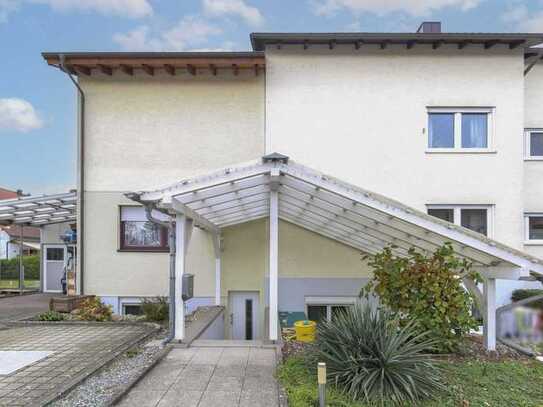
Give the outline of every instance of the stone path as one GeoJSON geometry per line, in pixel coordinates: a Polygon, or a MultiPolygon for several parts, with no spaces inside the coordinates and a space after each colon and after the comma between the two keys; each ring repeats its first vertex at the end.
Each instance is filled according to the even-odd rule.
{"type": "Polygon", "coordinates": [[[7,375],[0,375],[0,406],[39,406],[67,388],[71,384],[81,380],[110,358],[125,350],[138,340],[150,332],[152,328],[146,325],[108,324],[85,324],[65,323],[31,324],[18,324],[6,330],[0,330],[0,351],[36,351],[53,352],[47,357],[7,375]]]}
{"type": "Polygon", "coordinates": [[[13,296],[2,298],[0,298],[0,321],[8,321],[19,320],[29,318],[46,311],[49,310],[49,302],[51,298],[55,296],[55,294],[30,294],[13,296]]]}
{"type": "Polygon", "coordinates": [[[190,348],[175,348],[129,392],[121,402],[119,406],[158,407],[264,407],[279,407],[278,383],[274,377],[276,362],[275,348],[245,347],[192,347],[190,348]]]}

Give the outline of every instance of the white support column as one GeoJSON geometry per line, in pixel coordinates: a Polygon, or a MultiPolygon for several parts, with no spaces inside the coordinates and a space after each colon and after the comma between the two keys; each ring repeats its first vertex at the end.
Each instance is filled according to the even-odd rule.
{"type": "Polygon", "coordinates": [[[213,238],[214,249],[215,257],[215,305],[219,306],[221,303],[221,255],[220,238],[221,240],[220,234],[214,234],[212,238],[213,238]]]}
{"type": "Polygon", "coordinates": [[[487,350],[494,351],[496,350],[496,280],[493,278],[486,278],[483,284],[483,294],[485,307],[483,315],[483,324],[484,345],[487,350]]]}
{"type": "Polygon", "coordinates": [[[269,339],[273,341],[278,340],[278,194],[277,190],[272,189],[270,193],[269,240],[269,339]]]}
{"type": "Polygon", "coordinates": [[[182,289],[183,275],[186,269],[186,256],[192,232],[192,220],[180,213],[177,213],[176,218],[176,249],[175,272],[176,281],[175,290],[175,296],[176,300],[175,307],[175,340],[180,341],[184,340],[185,334],[185,315],[184,302],[182,299],[182,289]]]}

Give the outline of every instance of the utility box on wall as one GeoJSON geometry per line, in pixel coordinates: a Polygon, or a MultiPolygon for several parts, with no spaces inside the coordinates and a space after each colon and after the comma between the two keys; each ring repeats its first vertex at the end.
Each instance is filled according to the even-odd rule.
{"type": "Polygon", "coordinates": [[[193,274],[183,274],[182,281],[182,300],[185,301],[189,300],[189,299],[193,298],[194,276],[193,274]]]}

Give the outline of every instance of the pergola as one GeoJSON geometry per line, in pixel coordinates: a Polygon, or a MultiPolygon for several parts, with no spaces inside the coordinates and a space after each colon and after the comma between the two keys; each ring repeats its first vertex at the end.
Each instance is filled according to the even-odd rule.
{"type": "Polygon", "coordinates": [[[411,247],[428,254],[449,241],[459,257],[469,260],[484,277],[484,288],[482,294],[473,282],[465,281],[466,285],[479,299],[483,309],[485,346],[493,351],[496,345],[496,279],[530,279],[543,274],[543,263],[538,259],[467,229],[438,219],[393,200],[342,181],[296,163],[283,155],[274,153],[265,156],[259,161],[223,169],[203,176],[185,180],[162,189],[128,194],[130,198],[151,208],[162,210],[175,216],[176,247],[175,262],[176,285],[175,336],[177,340],[184,340],[184,307],[181,298],[181,281],[186,269],[185,259],[193,225],[209,231],[214,236],[216,265],[215,301],[219,306],[221,273],[220,256],[220,236],[222,228],[264,218],[269,218],[269,340],[278,340],[278,221],[281,219],[369,254],[374,254],[390,246],[396,255],[405,256],[411,247]]]}

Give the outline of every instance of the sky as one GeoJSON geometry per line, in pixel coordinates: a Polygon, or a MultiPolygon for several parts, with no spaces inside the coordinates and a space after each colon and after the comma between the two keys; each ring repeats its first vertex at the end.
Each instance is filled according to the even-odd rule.
{"type": "Polygon", "coordinates": [[[0,186],[33,194],[65,192],[76,186],[76,91],[66,75],[47,65],[41,57],[41,51],[179,51],[208,50],[241,51],[250,49],[249,34],[253,32],[374,32],[414,32],[422,20],[441,20],[445,32],[543,32],[543,0],[244,0],[0,0],[0,186]]]}

